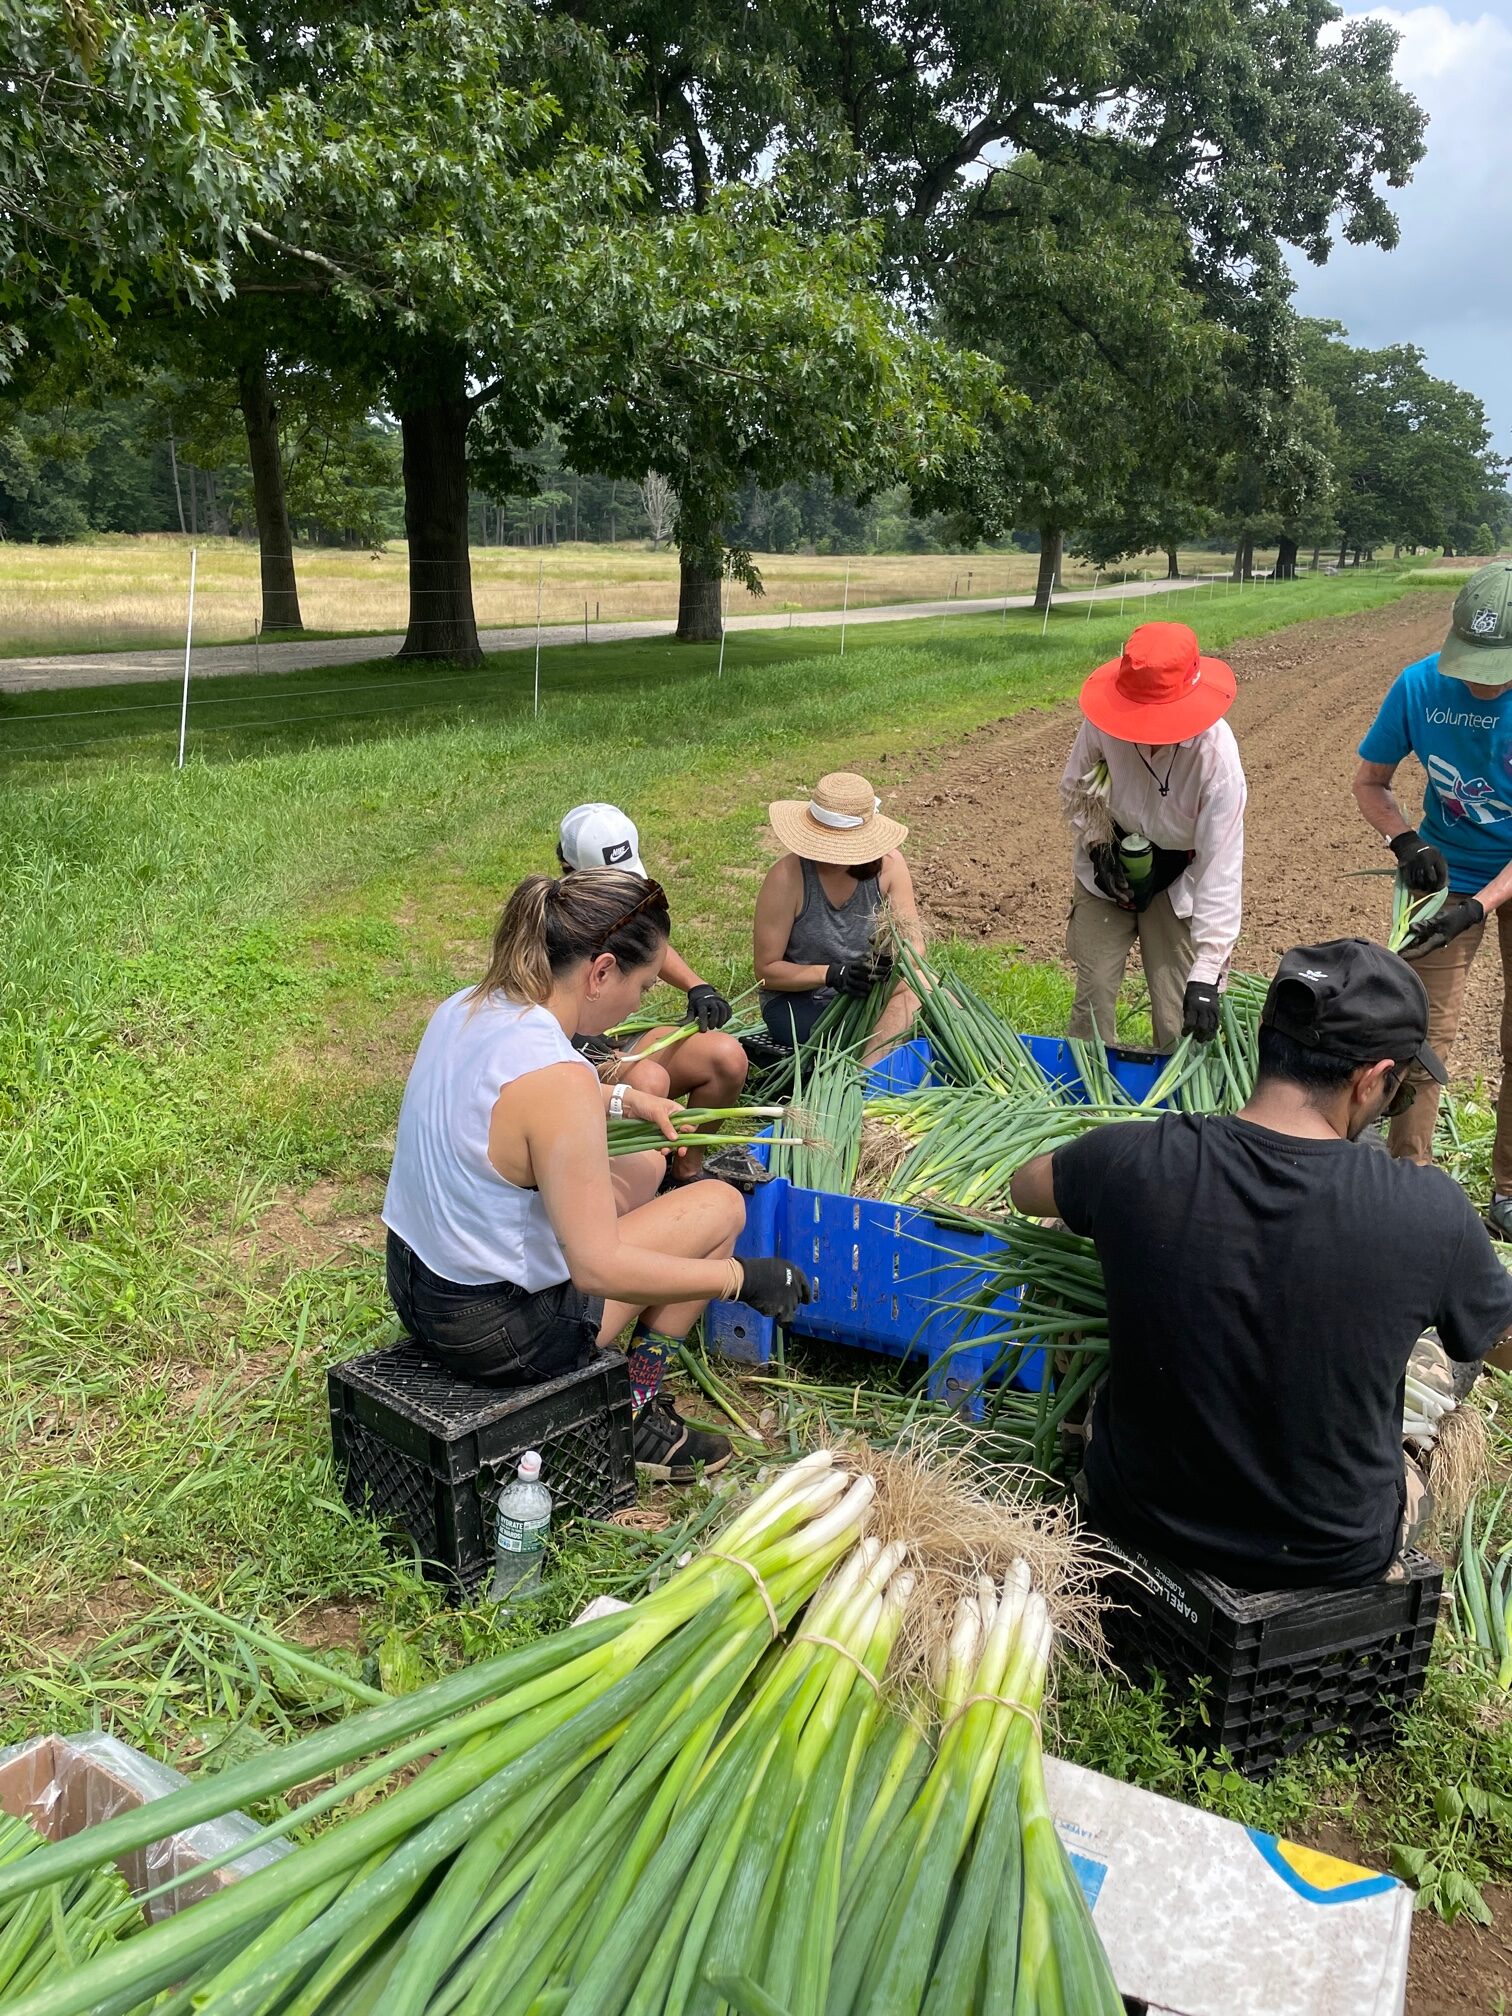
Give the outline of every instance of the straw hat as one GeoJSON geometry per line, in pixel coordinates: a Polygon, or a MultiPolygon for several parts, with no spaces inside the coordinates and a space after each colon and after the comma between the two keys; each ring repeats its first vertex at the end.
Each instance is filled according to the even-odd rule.
{"type": "Polygon", "coordinates": [[[855,773],[837,772],[822,777],[807,800],[776,801],[769,806],[770,823],[783,846],[795,855],[818,862],[851,866],[869,862],[900,846],[909,831],[905,825],[880,813],[880,803],[869,781],[855,773]]]}
{"type": "Polygon", "coordinates": [[[1188,739],[1214,725],[1232,705],[1236,691],[1235,675],[1225,661],[1200,655],[1196,634],[1184,623],[1156,621],[1141,625],[1130,634],[1122,656],[1099,667],[1086,681],[1079,696],[1082,713],[1098,728],[1118,739],[1165,746],[1188,739]]]}

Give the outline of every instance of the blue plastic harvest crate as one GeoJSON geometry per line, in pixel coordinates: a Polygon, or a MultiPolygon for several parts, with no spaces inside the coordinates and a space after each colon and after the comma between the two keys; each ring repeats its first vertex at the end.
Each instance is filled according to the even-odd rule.
{"type": "MultiPolygon", "coordinates": [[[[746,1224],[735,1251],[744,1258],[776,1254],[804,1268],[817,1292],[790,1327],[795,1333],[895,1358],[921,1357],[930,1367],[929,1391],[934,1398],[958,1402],[979,1386],[996,1352],[989,1344],[973,1348],[972,1338],[988,1336],[1013,1309],[1012,1293],[966,1327],[956,1307],[976,1292],[1000,1243],[989,1236],[938,1221],[916,1206],[884,1203],[796,1187],[780,1177],[758,1189],[749,1200],[746,1224]]],[[[714,1301],[707,1309],[705,1327],[708,1344],[732,1359],[764,1365],[771,1358],[775,1324],[741,1304],[714,1301]]],[[[868,1093],[908,1093],[933,1080],[933,1055],[926,1041],[904,1044],[868,1073],[868,1093]]],[[[1056,1038],[1023,1038],[1041,1067],[1079,1093],[1081,1082],[1068,1046],[1056,1038]]],[[[1161,1065],[1117,1056],[1110,1060],[1115,1077],[1134,1098],[1142,1098],[1154,1083],[1161,1065]]],[[[1037,1354],[1021,1366],[1019,1382],[1034,1386],[1040,1380],[1037,1354]]]]}

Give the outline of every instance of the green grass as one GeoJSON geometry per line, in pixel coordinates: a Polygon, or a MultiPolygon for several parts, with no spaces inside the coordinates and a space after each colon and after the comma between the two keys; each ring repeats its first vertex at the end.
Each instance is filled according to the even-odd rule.
{"type": "MultiPolygon", "coordinates": [[[[327,1365],[393,1334],[377,1257],[376,1212],[401,1085],[420,1029],[437,996],[475,974],[500,899],[522,872],[550,864],[555,822],[567,804],[605,795],[634,809],[650,863],[673,890],[677,941],[712,979],[743,984],[766,801],[844,763],[887,783],[929,749],[994,716],[1062,699],[1122,638],[1116,613],[1051,620],[971,618],[850,629],[843,661],[833,632],[733,637],[720,681],[710,651],[647,644],[562,648],[542,656],[542,715],[529,712],[530,659],[506,654],[454,685],[385,663],[297,677],[218,681],[196,705],[188,768],[172,771],[176,695],[138,686],[0,701],[0,919],[7,956],[0,1005],[0,1411],[8,1471],[0,1499],[0,1740],[100,1720],[172,1759],[218,1763],[330,1709],[319,1688],[177,1609],[136,1572],[139,1563],[397,1686],[566,1616],[639,1557],[635,1539],[592,1531],[570,1544],[539,1610],[511,1619],[450,1611],[340,1503],[329,1462],[323,1379],[327,1365]],[[161,715],[110,710],[164,701],[161,715]]],[[[1092,1760],[1220,1805],[1248,1800],[1172,1748],[1156,1703],[1088,1681],[1065,1701],[1072,1747],[1092,1760]]],[[[1380,573],[1181,604],[1211,649],[1300,617],[1352,613],[1402,592],[1380,573]]],[[[943,950],[1023,1028],[1055,1030],[1070,1007],[1066,974],[960,945],[943,950]]],[[[1438,1700],[1415,1721],[1440,1776],[1472,1755],[1466,1730],[1438,1700]]],[[[1412,1754],[1383,1809],[1417,1823],[1428,1766],[1412,1754]]],[[[1323,1759],[1284,1781],[1324,1799],[1347,1782],[1323,1759]]],[[[1148,1029],[1131,995],[1123,1031],[1137,1041],[1148,1029]]],[[[1475,1866],[1512,1865],[1508,1843],[1475,1866]]],[[[1463,1768],[1500,1784],[1479,1754],[1463,1768]]]]}

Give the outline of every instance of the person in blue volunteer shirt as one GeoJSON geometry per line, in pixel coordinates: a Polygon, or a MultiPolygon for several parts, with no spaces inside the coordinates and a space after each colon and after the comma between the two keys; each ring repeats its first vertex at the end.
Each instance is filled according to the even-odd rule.
{"type": "MultiPolygon", "coordinates": [[[[1445,1057],[1457,1033],[1469,970],[1494,914],[1504,981],[1500,1041],[1504,1068],[1497,1113],[1488,1224],[1502,1238],[1512,1238],[1512,1041],[1512,665],[1512,565],[1497,561],[1473,573],[1454,602],[1452,626],[1441,650],[1409,666],[1396,678],[1363,742],[1353,791],[1365,819],[1389,842],[1407,886],[1417,895],[1447,890],[1443,907],[1414,926],[1403,952],[1423,980],[1430,1002],[1429,1042],[1445,1057]],[[1423,817],[1417,830],[1404,817],[1393,789],[1394,772],[1410,752],[1426,772],[1423,817]]],[[[1414,1072],[1415,1099],[1389,1126],[1391,1153],[1419,1163],[1430,1162],[1440,1087],[1414,1072]]]]}

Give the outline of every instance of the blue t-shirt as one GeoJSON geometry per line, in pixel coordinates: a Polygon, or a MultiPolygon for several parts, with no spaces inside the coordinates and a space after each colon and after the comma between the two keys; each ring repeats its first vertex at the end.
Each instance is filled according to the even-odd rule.
{"type": "Polygon", "coordinates": [[[1395,765],[1414,753],[1428,775],[1420,833],[1442,852],[1448,864],[1452,891],[1476,894],[1512,861],[1512,687],[1488,700],[1478,699],[1461,680],[1439,674],[1436,652],[1404,669],[1393,683],[1357,753],[1368,762],[1395,765]]]}

